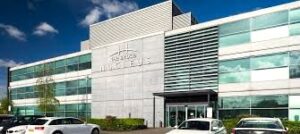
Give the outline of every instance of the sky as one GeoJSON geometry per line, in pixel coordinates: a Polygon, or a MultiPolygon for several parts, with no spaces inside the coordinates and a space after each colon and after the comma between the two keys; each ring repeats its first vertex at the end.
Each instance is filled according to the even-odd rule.
{"type": "MultiPolygon", "coordinates": [[[[0,97],[5,95],[6,88],[6,68],[20,65],[54,57],[79,51],[80,49],[80,42],[89,38],[89,25],[149,6],[165,1],[163,0],[1,0],[0,3],[0,97]]],[[[238,14],[278,5],[294,1],[296,0],[174,0],[183,12],[190,12],[190,10],[200,23],[216,19],[238,14]]]]}

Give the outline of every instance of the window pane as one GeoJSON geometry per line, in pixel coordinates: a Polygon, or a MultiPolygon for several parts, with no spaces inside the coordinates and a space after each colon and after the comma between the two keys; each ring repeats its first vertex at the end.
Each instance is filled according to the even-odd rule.
{"type": "Polygon", "coordinates": [[[280,54],[269,55],[265,56],[255,57],[251,59],[251,68],[254,69],[264,69],[280,67],[288,66],[289,61],[288,54],[289,53],[282,53],[280,54]]]}
{"type": "Polygon", "coordinates": [[[65,66],[65,60],[59,60],[61,61],[56,61],[55,64],[56,69],[57,68],[65,66]]]}
{"type": "Polygon", "coordinates": [[[300,22],[300,8],[292,10],[290,12],[290,21],[291,23],[296,22],[300,22]]]}
{"type": "Polygon", "coordinates": [[[84,63],[92,61],[91,60],[91,54],[85,54],[87,55],[82,55],[79,57],[79,61],[81,61],[78,63],[84,63]]]}
{"type": "Polygon", "coordinates": [[[290,65],[300,65],[300,51],[293,51],[291,52],[290,53],[290,65]]]}
{"type": "Polygon", "coordinates": [[[220,47],[227,47],[237,45],[246,43],[250,42],[250,33],[240,33],[242,34],[237,34],[228,36],[220,37],[219,39],[219,43],[220,47]]]}
{"type": "Polygon", "coordinates": [[[241,20],[236,22],[228,23],[220,26],[219,28],[219,32],[220,36],[221,36],[237,33],[250,31],[250,23],[249,19],[244,19],[246,20],[241,20]]]}
{"type": "Polygon", "coordinates": [[[282,118],[287,118],[288,116],[288,109],[252,109],[252,115],[256,115],[262,117],[270,117],[275,118],[273,117],[282,118]]]}
{"type": "Polygon", "coordinates": [[[250,68],[250,59],[239,59],[235,60],[225,61],[220,62],[219,68],[219,72],[221,73],[230,72],[248,71],[250,68]]]}
{"type": "Polygon", "coordinates": [[[289,31],[291,36],[298,35],[300,35],[300,23],[295,23],[297,24],[293,24],[289,25],[289,31]]]}
{"type": "Polygon", "coordinates": [[[67,104],[66,107],[65,107],[67,112],[77,112],[78,110],[78,104],[67,104]]]}
{"type": "Polygon", "coordinates": [[[251,97],[245,96],[238,96],[236,97],[225,97],[219,98],[219,108],[249,108],[250,106],[250,101],[251,97]]]}
{"type": "Polygon", "coordinates": [[[219,83],[221,84],[232,83],[236,83],[249,82],[250,80],[250,72],[248,71],[244,72],[242,72],[230,73],[220,74],[219,77],[219,83]]]}
{"type": "Polygon", "coordinates": [[[79,58],[78,57],[75,57],[67,59],[67,65],[71,65],[78,64],[79,60],[79,58]]]}
{"type": "Polygon", "coordinates": [[[277,108],[288,107],[288,96],[286,95],[276,95],[272,96],[253,96],[252,99],[251,104],[253,109],[254,108],[277,108]]]}
{"type": "Polygon", "coordinates": [[[271,27],[282,25],[288,24],[288,11],[282,11],[280,12],[272,13],[256,17],[253,18],[252,26],[253,30],[257,30],[271,27]]]}
{"type": "Polygon", "coordinates": [[[289,120],[292,121],[300,121],[300,109],[290,109],[289,112],[289,120]]]}
{"type": "Polygon", "coordinates": [[[219,110],[219,115],[221,119],[226,119],[239,117],[237,116],[241,115],[248,115],[250,114],[250,110],[248,109],[236,109],[232,110],[219,110]]]}
{"type": "Polygon", "coordinates": [[[290,75],[291,80],[293,78],[300,78],[300,65],[290,65],[290,71],[289,69],[290,75]]]}

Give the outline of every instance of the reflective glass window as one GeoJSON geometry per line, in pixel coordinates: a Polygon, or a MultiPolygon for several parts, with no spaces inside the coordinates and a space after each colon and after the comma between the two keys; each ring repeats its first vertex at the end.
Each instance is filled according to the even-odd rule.
{"type": "Polygon", "coordinates": [[[252,20],[252,28],[253,30],[257,30],[261,29],[268,28],[272,27],[277,26],[288,24],[288,11],[282,11],[278,12],[272,13],[264,15],[263,15],[256,17],[255,16],[252,20]]]}
{"type": "Polygon", "coordinates": [[[239,115],[248,115],[250,114],[250,110],[248,109],[230,109],[226,110],[219,110],[219,115],[221,119],[229,119],[236,118],[238,114],[239,115]]]}
{"type": "Polygon", "coordinates": [[[250,80],[250,72],[248,71],[244,71],[246,72],[241,72],[229,73],[219,74],[219,83],[221,84],[232,83],[236,83],[249,82],[250,80]]]}
{"type": "Polygon", "coordinates": [[[251,102],[252,108],[277,108],[288,107],[288,96],[286,95],[275,95],[271,96],[253,96],[251,102]]]}
{"type": "Polygon", "coordinates": [[[250,20],[248,19],[244,19],[246,20],[242,20],[234,22],[224,24],[219,27],[219,32],[220,36],[228,35],[237,33],[246,32],[250,31],[250,20]]]}
{"type": "Polygon", "coordinates": [[[290,16],[290,22],[292,23],[296,22],[300,22],[300,8],[295,9],[291,10],[289,14],[290,16]]]}
{"type": "Polygon", "coordinates": [[[250,68],[250,59],[237,59],[235,60],[223,61],[219,63],[219,71],[220,73],[233,72],[248,71],[250,68]]]}
{"type": "Polygon", "coordinates": [[[251,97],[247,96],[238,96],[234,97],[225,97],[219,98],[219,108],[250,108],[250,101],[251,97]]]}
{"type": "Polygon", "coordinates": [[[250,33],[248,32],[246,33],[241,33],[227,36],[221,37],[219,39],[219,46],[220,48],[224,47],[235,46],[233,45],[238,45],[246,43],[249,43],[250,41],[250,33]]]}
{"type": "Polygon", "coordinates": [[[289,58],[288,53],[279,53],[281,54],[276,54],[263,56],[255,57],[251,59],[251,68],[254,69],[267,69],[272,68],[283,67],[288,66],[289,62],[289,58]]]}
{"type": "Polygon", "coordinates": [[[254,115],[262,117],[266,117],[279,118],[287,118],[288,116],[288,109],[253,109],[251,110],[252,114],[253,115],[254,115]]]}
{"type": "Polygon", "coordinates": [[[295,23],[297,24],[293,24],[289,25],[289,31],[291,36],[300,35],[300,23],[295,23]]]}

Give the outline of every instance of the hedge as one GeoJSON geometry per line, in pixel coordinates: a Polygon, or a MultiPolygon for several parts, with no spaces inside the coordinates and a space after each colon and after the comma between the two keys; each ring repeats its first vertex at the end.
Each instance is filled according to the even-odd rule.
{"type": "MultiPolygon", "coordinates": [[[[236,126],[240,119],[250,117],[258,117],[256,116],[242,115],[232,119],[227,119],[223,120],[224,125],[227,130],[227,133],[230,134],[232,130],[232,128],[234,128],[236,126]]],[[[289,121],[287,120],[282,120],[283,125],[287,128],[288,128],[288,134],[300,134],[300,122],[289,121]]]]}
{"type": "Polygon", "coordinates": [[[122,118],[118,119],[115,117],[111,117],[109,116],[104,119],[89,119],[88,122],[91,123],[96,124],[100,126],[102,130],[115,131],[123,131],[131,130],[144,129],[148,127],[145,125],[144,124],[144,119],[134,118],[122,118]]]}

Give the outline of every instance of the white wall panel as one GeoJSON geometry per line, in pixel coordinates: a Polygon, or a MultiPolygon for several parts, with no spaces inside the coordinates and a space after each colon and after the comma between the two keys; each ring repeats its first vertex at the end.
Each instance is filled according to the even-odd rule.
{"type": "Polygon", "coordinates": [[[268,40],[278,38],[284,37],[288,37],[289,35],[289,30],[288,26],[282,26],[280,27],[270,28],[268,29],[260,30],[252,32],[251,33],[251,41],[254,42],[268,40]]]}
{"type": "Polygon", "coordinates": [[[285,68],[281,68],[269,69],[261,70],[251,71],[251,80],[252,82],[261,81],[276,80],[285,79],[289,79],[289,68],[287,67],[285,68]]]}

